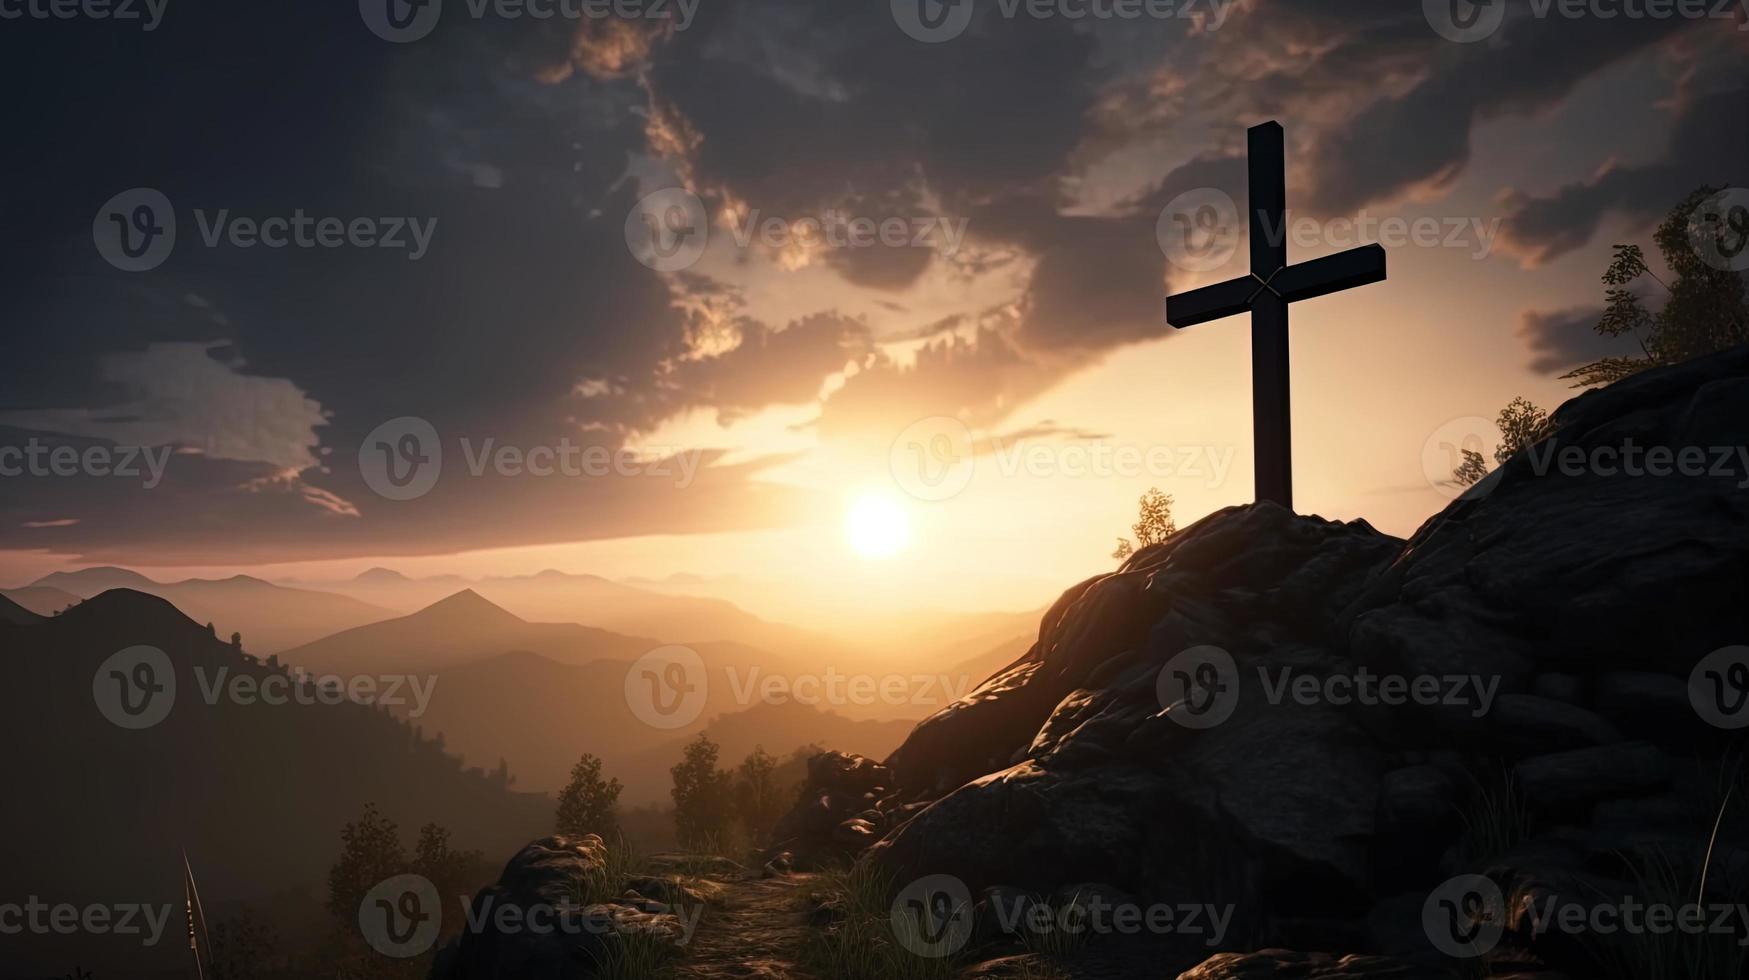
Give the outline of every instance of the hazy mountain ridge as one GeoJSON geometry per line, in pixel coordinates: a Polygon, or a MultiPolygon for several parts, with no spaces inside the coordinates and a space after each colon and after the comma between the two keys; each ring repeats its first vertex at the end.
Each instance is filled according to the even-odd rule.
{"type": "MultiPolygon", "coordinates": [[[[231,684],[241,678],[256,687],[280,672],[236,651],[158,596],[111,589],[54,618],[23,625],[0,624],[0,649],[13,693],[0,717],[5,744],[31,748],[14,754],[8,771],[30,805],[2,808],[0,832],[8,881],[17,893],[71,900],[182,902],[178,848],[186,848],[210,901],[258,895],[289,887],[316,886],[340,849],[340,828],[372,801],[407,831],[433,821],[451,829],[459,846],[482,848],[494,860],[550,826],[551,804],[544,796],[512,793],[486,774],[463,771],[461,762],[380,708],[353,703],[274,703],[237,697],[231,684]],[[94,696],[100,666],[115,652],[142,644],[164,651],[175,674],[173,702],[162,722],[139,730],[125,730],[103,714],[94,696]]],[[[175,957],[177,943],[166,943],[161,955],[175,957]]]]}
{"type": "Polygon", "coordinates": [[[23,590],[50,589],[84,599],[112,589],[129,589],[165,598],[196,622],[211,622],[222,637],[241,632],[248,651],[265,656],[349,628],[393,617],[394,611],[347,596],[314,590],[291,588],[242,574],[223,579],[190,578],[173,582],[159,582],[131,569],[100,566],[72,572],[58,572],[42,577],[23,590]]]}

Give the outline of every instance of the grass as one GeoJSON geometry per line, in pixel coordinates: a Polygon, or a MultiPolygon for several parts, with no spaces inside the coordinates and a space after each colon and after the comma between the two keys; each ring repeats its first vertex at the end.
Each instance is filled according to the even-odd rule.
{"type": "Polygon", "coordinates": [[[898,888],[891,877],[873,868],[859,865],[846,870],[823,871],[815,878],[814,898],[838,910],[838,921],[810,932],[801,952],[801,965],[815,974],[835,980],[950,980],[958,973],[958,956],[928,957],[909,950],[894,933],[891,901],[898,888]]]}
{"type": "Polygon", "coordinates": [[[1459,810],[1464,829],[1456,846],[1460,867],[1477,868],[1506,854],[1530,837],[1532,830],[1530,813],[1509,771],[1502,768],[1489,770],[1481,775],[1471,774],[1472,792],[1467,806],[1459,810]]]}
{"type": "Polygon", "coordinates": [[[626,878],[640,872],[642,860],[622,835],[617,835],[614,839],[606,843],[605,860],[574,884],[572,898],[578,905],[585,906],[612,901],[622,894],[626,878]]]}
{"type": "Polygon", "coordinates": [[[617,933],[606,946],[604,954],[594,962],[593,980],[662,980],[672,975],[674,967],[682,955],[681,949],[668,940],[645,933],[617,933]]]}
{"type": "MultiPolygon", "coordinates": [[[[1738,980],[1749,975],[1749,949],[1740,944],[1749,938],[1736,930],[1744,928],[1741,918],[1733,912],[1726,921],[1727,931],[1716,933],[1673,930],[1659,934],[1646,929],[1609,935],[1586,934],[1587,949],[1597,961],[1601,977],[1607,980],[1738,980]]],[[[1710,910],[1722,904],[1739,905],[1749,897],[1716,890],[1708,897],[1706,875],[1710,863],[1711,841],[1698,860],[1685,860],[1662,851],[1635,858],[1623,857],[1631,872],[1635,899],[1644,905],[1656,905],[1679,909],[1698,902],[1706,911],[1705,922],[1709,927],[1717,916],[1710,910]]]]}

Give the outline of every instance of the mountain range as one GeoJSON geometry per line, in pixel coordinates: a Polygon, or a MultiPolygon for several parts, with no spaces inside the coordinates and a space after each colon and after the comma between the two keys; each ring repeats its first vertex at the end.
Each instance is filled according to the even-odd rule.
{"type": "Polygon", "coordinates": [[[210,622],[222,638],[239,632],[249,653],[265,656],[348,628],[394,616],[394,612],[341,594],[285,587],[243,574],[223,579],[189,579],[165,583],[124,568],[94,567],[72,572],[58,572],[42,577],[25,588],[0,593],[44,616],[111,589],[128,589],[164,598],[196,622],[210,622]]]}

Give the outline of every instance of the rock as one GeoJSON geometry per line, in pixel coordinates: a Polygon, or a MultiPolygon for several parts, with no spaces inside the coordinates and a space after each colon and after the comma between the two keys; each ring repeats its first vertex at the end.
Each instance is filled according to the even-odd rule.
{"type": "Polygon", "coordinates": [[[1459,974],[1430,967],[1415,967],[1401,961],[1375,956],[1348,955],[1339,957],[1322,953],[1307,953],[1276,949],[1268,949],[1250,953],[1222,953],[1210,958],[1197,967],[1178,975],[1178,980],[1388,980],[1456,980],[1459,974]]]}
{"type": "Polygon", "coordinates": [[[766,861],[762,868],[762,877],[769,878],[786,876],[792,872],[794,862],[792,852],[782,850],[766,861]]]}
{"type": "MultiPolygon", "coordinates": [[[[788,853],[792,868],[814,869],[832,861],[855,856],[880,836],[891,817],[877,805],[893,782],[893,770],[863,756],[837,752],[823,752],[809,759],[807,780],[800,795],[801,802],[781,818],[771,834],[775,843],[765,856],[768,861],[780,852],[788,853]]],[[[902,813],[896,809],[891,816],[902,819],[902,813]]]]}
{"type": "Polygon", "coordinates": [[[1524,759],[1514,767],[1514,779],[1525,800],[1534,808],[1551,811],[1591,804],[1612,797],[1644,795],[1665,785],[1672,774],[1669,760],[1662,751],[1648,743],[1638,742],[1547,754],[1524,759]]]}
{"type": "Polygon", "coordinates": [[[1459,818],[1456,789],[1450,777],[1441,769],[1432,765],[1420,765],[1393,770],[1384,774],[1381,783],[1379,802],[1381,827],[1412,832],[1421,832],[1451,824],[1459,818]]]}
{"type": "Polygon", "coordinates": [[[834,828],[832,837],[835,842],[847,844],[859,850],[878,838],[874,825],[867,820],[859,818],[852,818],[841,823],[834,828]]]}
{"type": "Polygon", "coordinates": [[[1583,680],[1577,675],[1569,673],[1544,672],[1538,674],[1533,681],[1533,693],[1538,696],[1571,704],[1580,705],[1585,702],[1585,688],[1583,680]]]}
{"type": "Polygon", "coordinates": [[[1501,740],[1526,749],[1546,751],[1604,745],[1621,741],[1621,736],[1603,717],[1576,705],[1534,695],[1508,694],[1498,697],[1490,717],[1501,740]]]}
{"type": "Polygon", "coordinates": [[[702,880],[688,880],[679,875],[646,876],[630,876],[626,880],[626,888],[672,906],[699,906],[714,900],[721,893],[721,886],[702,880]]]}
{"type": "Polygon", "coordinates": [[[431,980],[498,980],[512,976],[541,980],[559,980],[584,976],[584,964],[598,961],[618,938],[635,932],[678,946],[686,936],[681,920],[667,911],[650,911],[651,902],[639,895],[623,904],[609,903],[580,906],[578,902],[606,867],[606,847],[597,835],[578,837],[559,835],[533,841],[508,862],[497,883],[482,889],[472,901],[472,917],[484,925],[477,931],[467,928],[438,954],[432,965],[431,980]],[[501,932],[501,911],[515,908],[514,922],[541,922],[548,928],[521,928],[501,932]]]}
{"type": "Polygon", "coordinates": [[[1616,671],[1603,674],[1597,680],[1595,699],[1597,709],[1620,722],[1637,736],[1683,747],[1694,741],[1694,734],[1701,722],[1691,703],[1686,678],[1645,671],[1616,671]]]}
{"type": "MultiPolygon", "coordinates": [[[[797,854],[848,853],[896,880],[947,873],[974,892],[996,884],[1040,896],[1092,878],[1152,902],[1196,898],[1242,909],[1262,936],[1296,924],[1328,928],[1336,949],[1377,949],[1356,941],[1380,906],[1499,859],[1509,881],[1545,882],[1584,870],[1602,844],[1656,837],[1663,814],[1632,809],[1637,799],[1706,797],[1726,738],[1687,708],[1683,679],[1704,656],[1749,634],[1749,499],[1730,474],[1663,479],[1542,467],[1550,451],[1741,446],[1749,410],[1749,346],[1588,391],[1557,409],[1549,434],[1401,541],[1365,524],[1294,515],[1270,502],[1224,509],[1131,556],[1118,570],[1074,585],[1046,612],[1029,653],[917,726],[884,765],[840,754],[816,759],[802,803],[783,819],[780,846],[797,854]],[[1522,800],[1468,790],[1504,759],[1522,800]],[[1362,675],[1438,697],[1357,698],[1362,675]]],[[[1409,969],[1403,962],[1283,954],[1210,960],[1201,976],[1286,975],[1409,969]]],[[[1742,839],[1721,839],[1718,853],[1736,856],[1742,839]]]]}

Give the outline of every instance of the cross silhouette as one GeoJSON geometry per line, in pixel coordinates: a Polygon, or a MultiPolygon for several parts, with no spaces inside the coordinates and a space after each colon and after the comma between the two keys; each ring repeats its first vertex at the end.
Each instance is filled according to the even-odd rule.
{"type": "Polygon", "coordinates": [[[1292,474],[1288,315],[1289,304],[1386,279],[1386,255],[1377,243],[1291,266],[1287,265],[1284,131],[1279,123],[1271,121],[1248,130],[1248,219],[1251,274],[1166,298],[1166,320],[1177,329],[1250,311],[1252,332],[1252,385],[1256,499],[1274,501],[1292,510],[1292,474]]]}

